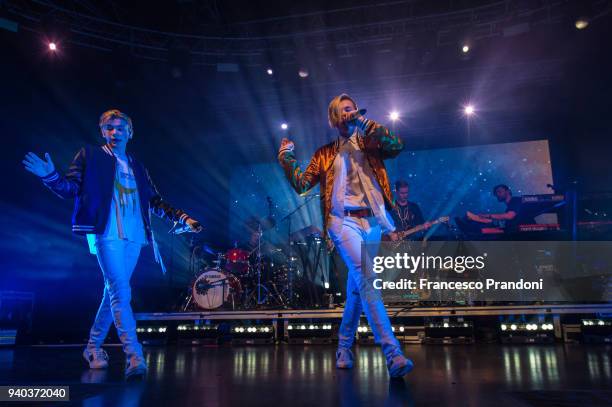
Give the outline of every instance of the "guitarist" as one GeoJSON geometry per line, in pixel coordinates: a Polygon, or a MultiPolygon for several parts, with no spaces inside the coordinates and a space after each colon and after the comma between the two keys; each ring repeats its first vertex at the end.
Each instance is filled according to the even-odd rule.
{"type": "MultiPolygon", "coordinates": [[[[425,222],[420,207],[416,203],[408,201],[409,193],[409,184],[403,180],[399,180],[395,182],[396,202],[395,209],[391,213],[396,228],[395,232],[388,233],[390,240],[394,241],[398,240],[398,233],[412,228],[419,225],[424,225],[426,231],[428,229],[433,225],[429,222],[425,222]]],[[[422,238],[423,233],[419,232],[405,239],[411,239],[422,238]]]]}

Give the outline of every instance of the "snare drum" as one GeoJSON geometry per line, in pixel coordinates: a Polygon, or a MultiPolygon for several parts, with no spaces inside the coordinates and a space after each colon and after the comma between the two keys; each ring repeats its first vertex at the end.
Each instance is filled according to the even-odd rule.
{"type": "Polygon", "coordinates": [[[248,272],[249,266],[249,252],[243,249],[238,248],[234,248],[227,251],[225,255],[226,260],[225,269],[233,273],[238,274],[244,274],[248,272]]]}

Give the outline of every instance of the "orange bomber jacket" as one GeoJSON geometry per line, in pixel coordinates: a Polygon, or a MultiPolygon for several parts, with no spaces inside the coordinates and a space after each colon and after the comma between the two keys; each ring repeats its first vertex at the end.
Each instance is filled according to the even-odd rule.
{"type": "MultiPolygon", "coordinates": [[[[320,193],[320,203],[323,216],[324,234],[327,238],[327,231],[331,210],[332,192],[334,181],[333,163],[338,152],[340,144],[338,139],[319,148],[312,157],[305,171],[301,170],[298,164],[293,151],[287,151],[279,154],[279,161],[284,170],[286,177],[296,192],[300,194],[305,194],[318,183],[321,182],[320,193]]],[[[358,134],[358,143],[374,173],[376,179],[382,190],[388,211],[394,208],[394,203],[386,169],[383,160],[397,157],[404,147],[400,137],[392,133],[385,127],[369,119],[365,122],[363,134],[358,134]]]]}

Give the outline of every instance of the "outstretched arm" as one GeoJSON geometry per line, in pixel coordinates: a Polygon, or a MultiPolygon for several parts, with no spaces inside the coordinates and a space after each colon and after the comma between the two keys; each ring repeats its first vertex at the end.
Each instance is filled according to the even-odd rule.
{"type": "Polygon", "coordinates": [[[301,170],[298,164],[293,151],[294,147],[294,143],[283,137],[281,142],[281,146],[279,150],[278,158],[280,163],[284,170],[287,179],[295,191],[299,194],[306,193],[318,183],[320,179],[320,161],[317,153],[315,153],[305,171],[301,170]]]}
{"type": "Polygon", "coordinates": [[[515,211],[510,210],[504,213],[483,214],[479,214],[480,217],[487,218],[497,220],[510,220],[514,219],[517,215],[515,211]]]}
{"type": "Polygon", "coordinates": [[[79,194],[85,165],[85,157],[86,151],[83,147],[76,155],[71,164],[67,172],[64,176],[60,175],[56,170],[49,154],[45,153],[45,160],[43,160],[35,154],[31,152],[27,154],[22,162],[27,170],[41,178],[45,186],[52,190],[55,194],[64,199],[73,198],[79,194]]]}
{"type": "Polygon", "coordinates": [[[151,178],[146,168],[145,171],[149,185],[152,191],[152,197],[149,202],[150,209],[153,213],[161,218],[165,218],[184,225],[188,225],[193,232],[200,232],[202,228],[201,224],[186,213],[183,210],[174,208],[170,204],[163,200],[151,178]]]}

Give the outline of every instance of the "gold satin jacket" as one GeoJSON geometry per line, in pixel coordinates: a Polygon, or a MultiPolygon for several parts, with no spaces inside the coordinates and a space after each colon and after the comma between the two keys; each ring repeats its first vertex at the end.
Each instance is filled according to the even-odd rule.
{"type": "MultiPolygon", "coordinates": [[[[339,150],[339,138],[334,141],[321,147],[314,153],[306,170],[302,171],[298,165],[293,151],[289,151],[279,154],[279,161],[284,170],[285,174],[291,185],[298,194],[305,194],[318,183],[321,182],[320,193],[320,202],[323,215],[324,236],[327,236],[327,231],[331,210],[332,191],[334,183],[333,163],[339,150]]],[[[390,210],[394,208],[394,202],[385,166],[383,160],[396,157],[403,150],[404,146],[399,136],[393,134],[385,127],[369,119],[365,122],[365,131],[356,137],[360,148],[365,154],[367,160],[374,173],[376,179],[381,187],[387,209],[390,210]]]]}

